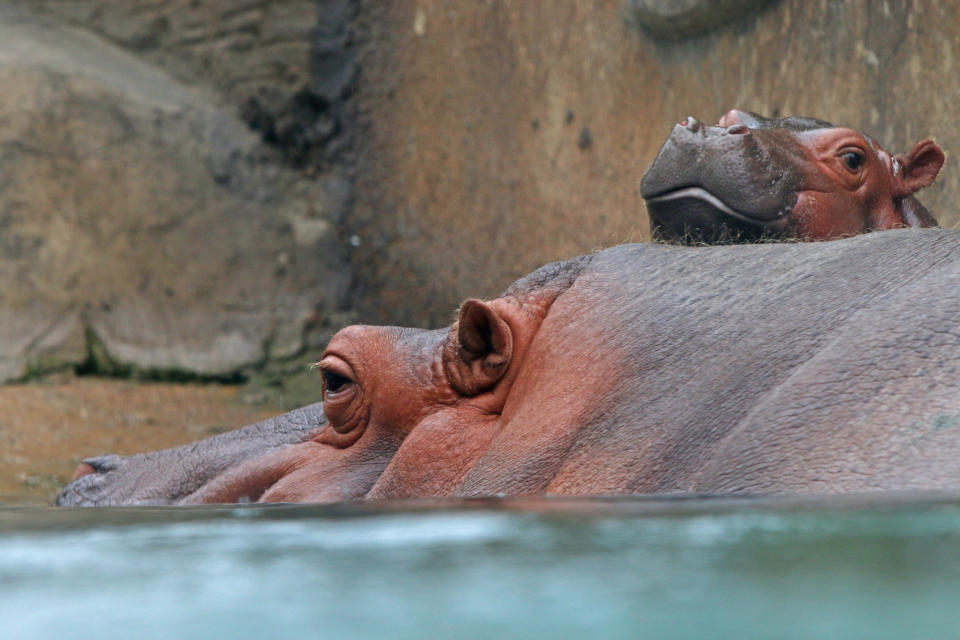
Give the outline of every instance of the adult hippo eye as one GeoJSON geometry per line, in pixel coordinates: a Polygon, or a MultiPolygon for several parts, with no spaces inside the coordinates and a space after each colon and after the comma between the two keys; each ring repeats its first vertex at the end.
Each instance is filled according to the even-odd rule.
{"type": "Polygon", "coordinates": [[[322,376],[324,413],[333,432],[324,436],[322,442],[339,447],[350,446],[363,431],[367,420],[369,409],[364,402],[362,385],[358,383],[354,369],[343,358],[329,353],[317,364],[322,376]],[[350,438],[341,438],[340,435],[353,433],[350,438]]]}
{"type": "Polygon", "coordinates": [[[326,356],[318,365],[322,378],[323,393],[324,397],[341,395],[355,387],[355,377],[352,368],[343,360],[336,356],[326,356]]]}
{"type": "Polygon", "coordinates": [[[851,171],[856,172],[862,167],[864,161],[864,157],[862,153],[858,151],[848,151],[842,154],[842,159],[846,167],[851,171]]]}
{"type": "Polygon", "coordinates": [[[327,371],[323,372],[323,379],[324,389],[329,393],[336,393],[352,381],[348,378],[332,371],[327,371]]]}

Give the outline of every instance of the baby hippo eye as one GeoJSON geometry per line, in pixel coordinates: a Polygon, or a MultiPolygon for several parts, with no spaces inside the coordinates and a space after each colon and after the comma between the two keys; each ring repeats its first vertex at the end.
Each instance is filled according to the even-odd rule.
{"type": "Polygon", "coordinates": [[[842,156],[843,161],[847,168],[852,171],[858,171],[862,166],[864,161],[864,157],[862,153],[855,151],[847,151],[842,156]]]}

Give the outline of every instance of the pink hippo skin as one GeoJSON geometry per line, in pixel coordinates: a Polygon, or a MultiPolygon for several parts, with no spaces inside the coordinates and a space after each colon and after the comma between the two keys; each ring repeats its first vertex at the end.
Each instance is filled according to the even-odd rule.
{"type": "Polygon", "coordinates": [[[960,232],[937,229],[901,229],[829,242],[688,247],[660,244],[625,245],[543,267],[515,283],[497,299],[464,301],[454,325],[439,331],[353,325],[332,338],[319,363],[324,403],[185,447],[134,456],[93,458],[60,496],[59,505],[84,505],[266,501],[319,502],[369,498],[543,494],[586,495],[673,492],[817,493],[959,488],[960,480],[960,232]]]}
{"type": "Polygon", "coordinates": [[[767,237],[824,240],[901,227],[937,227],[934,217],[912,196],[916,191],[933,183],[945,159],[943,151],[931,139],[918,142],[908,154],[893,156],[861,132],[811,118],[793,117],[773,120],[745,111],[733,110],[724,115],[716,126],[707,126],[690,117],[676,126],[643,178],[641,190],[645,198],[654,238],[692,243],[749,242],[767,237]]]}

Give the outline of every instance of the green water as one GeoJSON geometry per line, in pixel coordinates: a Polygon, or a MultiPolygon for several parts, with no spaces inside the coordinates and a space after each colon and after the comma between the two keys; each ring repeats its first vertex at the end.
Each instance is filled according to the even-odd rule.
{"type": "Polygon", "coordinates": [[[960,638],[960,498],[927,496],[919,498],[805,501],[685,499],[480,501],[463,503],[145,509],[0,509],[0,639],[59,638],[563,638],[960,638]]]}

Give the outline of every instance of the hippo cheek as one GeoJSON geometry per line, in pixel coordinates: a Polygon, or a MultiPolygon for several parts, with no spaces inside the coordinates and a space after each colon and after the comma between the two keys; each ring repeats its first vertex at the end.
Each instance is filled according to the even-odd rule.
{"type": "Polygon", "coordinates": [[[364,497],[388,463],[384,463],[361,464],[350,467],[326,464],[309,464],[281,478],[261,495],[258,502],[325,503],[340,502],[364,497]]]}
{"type": "Polygon", "coordinates": [[[259,498],[259,502],[291,502],[324,503],[345,501],[364,497],[381,476],[391,459],[389,451],[373,452],[361,450],[338,449],[323,445],[317,445],[324,448],[311,452],[304,461],[275,481],[259,498]]]}
{"type": "Polygon", "coordinates": [[[455,493],[472,468],[486,453],[492,439],[498,432],[499,415],[487,413],[467,406],[462,406],[456,410],[444,411],[422,420],[407,437],[386,469],[368,494],[370,498],[382,499],[418,497],[444,497],[455,493]]]}
{"type": "Polygon", "coordinates": [[[868,230],[869,224],[868,216],[860,202],[844,193],[804,190],[798,196],[797,202],[789,214],[792,235],[802,238],[813,238],[825,240],[861,234],[868,230]]]}

